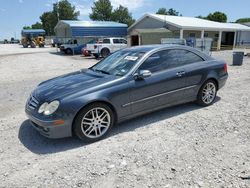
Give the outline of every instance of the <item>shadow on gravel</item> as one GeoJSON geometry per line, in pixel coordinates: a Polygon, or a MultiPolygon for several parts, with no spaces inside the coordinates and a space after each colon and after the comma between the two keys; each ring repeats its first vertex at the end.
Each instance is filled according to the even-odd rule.
{"type": "MultiPolygon", "coordinates": [[[[41,135],[33,128],[29,122],[29,120],[25,120],[21,125],[19,131],[19,136],[18,134],[19,139],[24,146],[32,152],[38,154],[48,154],[60,152],[84,146],[89,145],[74,137],[69,138],[55,139],[49,139],[41,135]]],[[[144,115],[119,124],[119,125],[113,127],[110,133],[107,137],[109,137],[125,132],[129,132],[134,130],[140,127],[146,126],[159,121],[168,119],[172,117],[177,116],[184,113],[200,109],[201,107],[193,103],[188,103],[168,108],[144,115]]],[[[219,101],[221,97],[216,97],[215,103],[219,101]]]]}
{"type": "MultiPolygon", "coordinates": [[[[70,55],[65,54],[65,53],[59,51],[55,51],[55,52],[49,52],[50,54],[52,54],[52,55],[59,55],[59,56],[70,56],[70,55]]],[[[71,56],[72,56],[72,55],[71,56]]]]}
{"type": "Polygon", "coordinates": [[[33,128],[29,121],[30,120],[25,120],[21,125],[19,129],[19,132],[18,137],[22,144],[28,149],[32,152],[38,154],[47,154],[60,152],[72,149],[86,145],[86,144],[82,142],[82,141],[74,137],[58,139],[50,139],[43,136],[37,131],[33,128]]]}
{"type": "MultiPolygon", "coordinates": [[[[114,127],[109,135],[109,136],[113,136],[120,133],[125,132],[129,132],[141,127],[164,120],[183,114],[187,112],[194,111],[202,108],[204,108],[194,103],[185,103],[187,104],[183,104],[176,106],[167,108],[150,113],[133,119],[127,121],[119,124],[119,125],[114,127]]],[[[218,102],[221,98],[217,96],[214,103],[218,102]]]]}

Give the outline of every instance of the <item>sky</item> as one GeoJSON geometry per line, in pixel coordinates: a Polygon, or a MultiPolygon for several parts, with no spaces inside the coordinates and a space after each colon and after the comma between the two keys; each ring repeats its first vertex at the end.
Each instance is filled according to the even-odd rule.
{"type": "MultiPolygon", "coordinates": [[[[226,13],[228,17],[228,21],[234,21],[239,18],[246,17],[250,17],[250,0],[208,0],[204,1],[200,0],[110,0],[114,8],[120,5],[128,7],[134,18],[137,19],[144,15],[146,13],[155,13],[159,8],[164,7],[168,9],[170,8],[174,8],[184,16],[190,16],[192,17],[200,15],[205,16],[212,12],[217,11],[221,11],[226,13]]],[[[26,25],[31,25],[36,22],[41,20],[39,18],[43,12],[52,10],[52,4],[58,0],[0,0],[0,40],[6,39],[10,40],[11,37],[15,37],[20,38],[20,34],[23,26],[26,25]]],[[[93,5],[94,0],[69,0],[80,12],[79,20],[89,20],[89,14],[93,5]]]]}

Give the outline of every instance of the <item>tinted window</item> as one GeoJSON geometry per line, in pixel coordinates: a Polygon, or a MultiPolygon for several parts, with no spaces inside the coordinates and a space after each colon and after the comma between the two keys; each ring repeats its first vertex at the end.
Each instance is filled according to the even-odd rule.
{"type": "Polygon", "coordinates": [[[201,57],[197,55],[192,52],[185,50],[176,50],[178,54],[179,58],[178,63],[181,65],[185,65],[198,62],[204,61],[201,57]]]}
{"type": "Polygon", "coordinates": [[[110,44],[110,39],[104,39],[103,42],[105,44],[110,44]]]}
{"type": "Polygon", "coordinates": [[[203,61],[203,59],[197,55],[189,51],[185,50],[165,50],[156,53],[152,55],[146,60],[144,62],[140,67],[139,69],[142,70],[148,70],[152,72],[152,73],[157,72],[164,70],[181,66],[186,65],[192,63],[203,61]]]}
{"type": "Polygon", "coordinates": [[[120,40],[118,39],[113,39],[113,43],[116,44],[120,44],[120,40]]]}
{"type": "Polygon", "coordinates": [[[127,44],[127,41],[123,39],[121,39],[121,43],[126,44],[127,44]]]}

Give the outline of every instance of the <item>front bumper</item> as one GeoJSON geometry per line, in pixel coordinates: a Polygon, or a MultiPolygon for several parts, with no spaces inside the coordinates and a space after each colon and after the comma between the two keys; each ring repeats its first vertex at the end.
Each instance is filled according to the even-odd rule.
{"type": "Polygon", "coordinates": [[[35,117],[26,109],[26,114],[30,121],[31,121],[31,125],[42,135],[49,138],[61,138],[73,136],[72,135],[71,125],[70,125],[66,123],[58,125],[54,125],[57,120],[45,120],[39,119],[35,117]]]}

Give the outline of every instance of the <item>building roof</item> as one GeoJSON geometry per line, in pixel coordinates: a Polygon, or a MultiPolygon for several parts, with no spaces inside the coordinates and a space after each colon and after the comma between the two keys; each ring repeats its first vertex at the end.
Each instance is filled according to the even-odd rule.
{"type": "Polygon", "coordinates": [[[129,29],[130,29],[145,18],[147,17],[151,17],[152,18],[174,26],[181,29],[194,30],[199,30],[224,31],[250,31],[250,27],[241,24],[233,23],[222,23],[206,20],[198,18],[191,17],[175,16],[164,15],[154,14],[145,14],[145,15],[132,25],[129,29]]]}
{"type": "Polygon", "coordinates": [[[151,29],[137,29],[135,30],[139,33],[166,33],[171,32],[171,31],[165,28],[155,28],[151,29]]]}
{"type": "Polygon", "coordinates": [[[22,33],[45,33],[45,30],[41,29],[24,29],[23,28],[22,33]]]}
{"type": "Polygon", "coordinates": [[[57,25],[56,27],[61,23],[63,23],[69,25],[71,27],[129,27],[125,24],[115,22],[107,21],[82,21],[76,20],[78,21],[68,20],[60,20],[57,25]]]}

